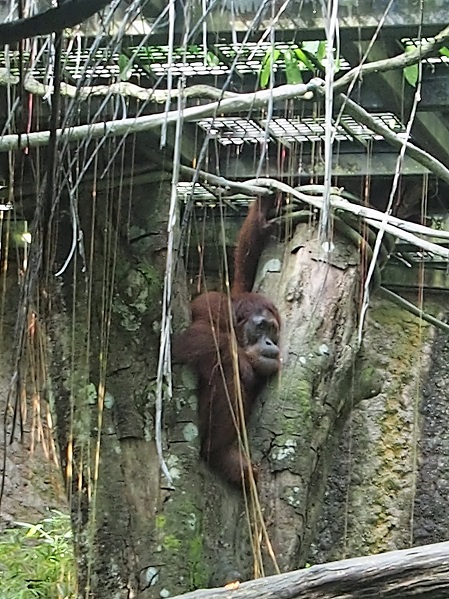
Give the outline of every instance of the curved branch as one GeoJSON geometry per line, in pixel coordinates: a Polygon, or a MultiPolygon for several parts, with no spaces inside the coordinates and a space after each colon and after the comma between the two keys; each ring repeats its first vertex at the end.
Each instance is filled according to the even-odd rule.
{"type": "Polygon", "coordinates": [[[444,164],[439,161],[427,152],[419,148],[410,142],[406,141],[388,127],[377,121],[363,108],[343,94],[336,95],[336,103],[343,106],[343,110],[358,122],[366,126],[371,130],[383,136],[385,140],[393,146],[400,149],[405,144],[405,149],[406,153],[419,163],[444,180],[449,184],[449,169],[444,166],[444,164]]]}
{"type": "MultiPolygon", "coordinates": [[[[108,85],[101,85],[77,87],[63,82],[61,82],[61,96],[83,100],[96,96],[102,96],[119,95],[125,97],[132,97],[140,100],[158,103],[165,103],[169,94],[171,99],[175,99],[182,94],[183,98],[206,98],[214,100],[219,100],[222,98],[229,98],[238,97],[238,94],[231,92],[224,92],[220,89],[209,85],[197,84],[182,90],[174,89],[170,90],[148,89],[129,82],[119,82],[108,85]]],[[[38,96],[45,96],[53,91],[52,86],[46,85],[41,83],[31,76],[25,76],[24,89],[31,94],[38,96]]],[[[5,70],[0,69],[0,85],[16,85],[19,81],[19,77],[12,75],[5,70]]]]}
{"type": "Polygon", "coordinates": [[[111,0],[70,0],[57,7],[31,17],[0,24],[0,46],[17,42],[27,38],[45,35],[68,28],[76,26],[103,9],[109,4],[111,0]]]}
{"type": "Polygon", "coordinates": [[[334,90],[337,91],[352,83],[356,79],[361,76],[376,72],[384,72],[395,69],[402,68],[412,65],[432,54],[441,47],[449,40],[449,26],[447,26],[434,37],[434,41],[420,46],[409,52],[405,52],[397,56],[363,64],[352,69],[334,83],[334,90]]]}
{"type": "Polygon", "coordinates": [[[244,183],[246,182],[232,181],[223,177],[212,174],[205,171],[182,165],[180,165],[180,171],[183,173],[198,177],[202,181],[216,186],[226,190],[236,190],[234,191],[244,193],[251,197],[254,196],[259,196],[271,194],[270,190],[265,187],[260,187],[244,183]]]}
{"type": "MultiPolygon", "coordinates": [[[[427,241],[392,224],[383,225],[383,219],[388,223],[392,222],[390,217],[377,210],[354,204],[338,196],[338,190],[331,187],[330,204],[333,208],[337,208],[357,215],[363,218],[368,224],[377,229],[384,228],[385,232],[434,254],[447,258],[449,258],[449,249],[434,243],[427,241]]],[[[289,185],[271,178],[259,178],[245,181],[247,185],[263,186],[272,189],[276,189],[284,193],[289,194],[300,201],[311,205],[319,209],[322,208],[324,201],[322,197],[304,193],[301,191],[302,187],[297,188],[293,188],[289,185]]],[[[317,190],[319,188],[323,189],[323,186],[316,186],[317,190]]]]}
{"type": "MultiPolygon", "coordinates": [[[[308,101],[314,97],[314,93],[321,84],[321,80],[312,80],[307,84],[289,84],[277,88],[238,95],[205,105],[186,108],[183,112],[184,121],[193,121],[214,115],[218,112],[222,115],[266,106],[269,101],[282,101],[293,98],[300,98],[308,101]]],[[[58,138],[67,141],[77,141],[88,137],[91,139],[103,137],[107,135],[117,136],[149,130],[167,124],[175,123],[179,117],[178,109],[163,113],[127,118],[116,121],[107,121],[99,123],[76,126],[68,129],[58,129],[57,134],[58,138]]],[[[3,135],[0,140],[0,152],[41,146],[45,146],[49,140],[49,131],[27,133],[3,135]]]]}

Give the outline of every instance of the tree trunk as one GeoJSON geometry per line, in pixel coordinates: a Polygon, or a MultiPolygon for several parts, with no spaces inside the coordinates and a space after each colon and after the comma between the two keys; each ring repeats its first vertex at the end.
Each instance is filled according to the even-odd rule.
{"type": "Polygon", "coordinates": [[[259,287],[278,305],[283,321],[281,336],[284,363],[279,379],[273,382],[253,416],[250,429],[252,456],[260,466],[259,488],[261,507],[277,565],[272,558],[257,508],[247,507],[241,495],[232,493],[217,480],[210,485],[206,498],[203,526],[208,563],[219,563],[212,573],[211,582],[218,585],[240,577],[245,579],[276,571],[286,571],[304,566],[319,518],[327,477],[339,436],[352,407],[361,400],[375,395],[380,389],[380,381],[375,370],[367,364],[357,344],[358,305],[360,272],[358,251],[344,239],[335,239],[336,246],[327,261],[317,242],[317,232],[312,226],[300,225],[288,245],[273,243],[261,259],[259,287]]]}
{"type": "MultiPolygon", "coordinates": [[[[201,487],[196,471],[197,451],[193,422],[196,408],[192,395],[193,380],[184,379],[184,388],[165,409],[166,422],[170,425],[170,453],[165,452],[176,489],[172,491],[161,473],[155,443],[155,393],[160,331],[162,289],[165,266],[170,186],[162,184],[158,193],[149,188],[135,189],[131,208],[130,243],[125,234],[126,210],[118,211],[116,200],[99,193],[96,207],[88,197],[79,208],[85,237],[87,272],[83,273],[81,260],[77,255],[53,286],[48,328],[51,380],[58,442],[71,506],[79,568],[79,596],[99,599],[164,596],[168,591],[172,594],[205,585],[196,572],[201,543],[201,520],[199,511],[201,487]]],[[[60,221],[58,256],[61,264],[70,250],[72,223],[60,221]]],[[[175,313],[186,315],[185,276],[179,268],[181,285],[175,284],[175,313]]]]}
{"type": "MultiPolygon", "coordinates": [[[[447,408],[449,393],[447,384],[448,335],[435,329],[389,301],[372,297],[364,340],[375,365],[382,370],[383,383],[381,393],[371,401],[363,402],[353,411],[341,437],[327,485],[324,506],[308,563],[322,563],[354,556],[373,554],[448,540],[448,454],[449,449],[447,435],[449,416],[447,408]]],[[[434,298],[426,304],[424,309],[440,317],[442,312],[434,298]]],[[[419,291],[408,298],[416,303],[419,291]]],[[[438,299],[443,305],[444,295],[438,299]]]]}

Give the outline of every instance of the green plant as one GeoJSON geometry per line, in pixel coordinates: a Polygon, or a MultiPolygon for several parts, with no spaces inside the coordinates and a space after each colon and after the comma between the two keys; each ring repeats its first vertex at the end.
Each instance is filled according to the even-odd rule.
{"type": "Polygon", "coordinates": [[[275,44],[274,46],[267,49],[265,56],[261,64],[259,79],[259,84],[262,89],[267,87],[272,76],[274,64],[277,62],[280,70],[284,72],[288,84],[295,84],[303,82],[302,71],[308,71],[313,73],[324,71],[322,61],[325,55],[326,47],[325,42],[321,41],[316,42],[304,42],[299,46],[293,43],[286,46],[283,44],[279,47],[275,44]]]}
{"type": "Polygon", "coordinates": [[[0,534],[0,599],[30,599],[34,598],[55,599],[66,599],[75,595],[76,580],[75,575],[75,565],[69,516],[53,510],[51,516],[35,524],[16,522],[16,528],[8,529],[0,534]]]}
{"type": "MultiPolygon", "coordinates": [[[[403,68],[403,74],[406,80],[412,87],[416,87],[419,75],[419,67],[417,63],[410,65],[403,68]]],[[[404,50],[408,53],[412,52],[416,49],[412,46],[406,46],[404,50]]]]}

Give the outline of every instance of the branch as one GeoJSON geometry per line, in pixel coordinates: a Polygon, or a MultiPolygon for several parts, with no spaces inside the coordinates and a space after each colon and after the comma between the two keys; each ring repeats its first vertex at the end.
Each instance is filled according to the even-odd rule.
{"type": "MultiPolygon", "coordinates": [[[[330,205],[334,208],[340,209],[351,213],[361,217],[370,225],[378,229],[383,228],[385,232],[434,254],[439,255],[445,258],[449,258],[449,249],[422,239],[392,224],[383,225],[384,220],[388,223],[394,222],[392,218],[377,210],[358,205],[353,204],[347,200],[343,199],[337,195],[338,190],[334,187],[330,196],[330,205]]],[[[319,209],[323,208],[324,200],[320,197],[311,195],[301,192],[302,187],[295,189],[286,184],[270,178],[260,178],[246,181],[247,185],[265,186],[271,189],[277,189],[283,192],[291,195],[302,202],[307,203],[319,209]]],[[[324,186],[314,186],[318,189],[324,189],[324,186]]],[[[429,230],[430,235],[431,228],[423,227],[429,230]]],[[[305,189],[311,189],[307,185],[305,189]]]]}
{"type": "MultiPolygon", "coordinates": [[[[334,187],[330,189],[334,195],[335,207],[348,211],[359,217],[366,219],[372,219],[382,221],[385,217],[385,213],[374,208],[370,208],[364,205],[351,203],[349,199],[343,195],[344,189],[334,187]],[[342,197],[338,197],[341,192],[342,197]]],[[[402,230],[429,237],[449,240],[449,231],[435,229],[418,223],[414,223],[388,214],[386,222],[395,226],[402,230]]],[[[323,185],[303,185],[295,189],[302,193],[322,194],[324,189],[323,185]]],[[[311,196],[304,196],[304,201],[308,201],[311,196]]]]}
{"type": "MultiPolygon", "coordinates": [[[[307,84],[284,85],[276,88],[245,94],[241,94],[202,106],[187,107],[183,112],[184,121],[193,121],[215,115],[216,113],[225,114],[263,107],[271,100],[276,101],[283,101],[293,98],[300,98],[304,100],[313,99],[314,93],[321,84],[320,80],[313,79],[307,84]]],[[[72,127],[66,130],[57,129],[57,138],[66,141],[77,141],[88,137],[92,139],[108,135],[115,136],[136,133],[156,128],[165,124],[175,123],[179,117],[178,109],[164,113],[127,118],[116,121],[109,121],[72,127]]],[[[49,138],[49,131],[5,135],[0,138],[0,152],[47,145],[49,138]]]]}
{"type": "MultiPolygon", "coordinates": [[[[85,86],[79,88],[75,86],[61,82],[61,96],[83,100],[89,99],[94,96],[100,96],[119,95],[125,97],[132,97],[141,100],[159,103],[165,103],[169,94],[171,99],[176,99],[181,93],[184,98],[207,98],[217,100],[236,97],[238,94],[231,92],[225,92],[212,86],[206,85],[195,85],[187,88],[181,92],[177,89],[167,90],[163,90],[143,88],[130,82],[120,82],[107,85],[85,86]]],[[[44,85],[31,76],[26,76],[24,84],[24,89],[30,93],[37,96],[45,96],[53,92],[53,88],[48,85],[44,85]]],[[[0,69],[0,85],[17,85],[19,82],[19,77],[11,75],[4,69],[0,69]]]]}
{"type": "Polygon", "coordinates": [[[430,154],[414,145],[410,142],[406,141],[395,133],[387,126],[374,120],[370,114],[356,103],[343,94],[339,94],[336,98],[336,103],[342,105],[345,112],[351,116],[358,122],[363,124],[373,131],[383,136],[388,143],[397,148],[402,148],[405,142],[406,149],[406,153],[422,165],[444,180],[449,184],[449,170],[439,161],[430,154]]]}
{"type": "MultiPolygon", "coordinates": [[[[184,121],[193,121],[211,116],[217,113],[227,114],[265,106],[271,97],[277,102],[293,98],[310,100],[316,92],[322,93],[323,80],[313,79],[307,84],[285,85],[273,89],[244,94],[227,94],[221,100],[222,92],[210,86],[195,86],[183,92],[188,97],[206,95],[220,100],[201,106],[190,107],[184,110],[184,121]]],[[[168,112],[99,123],[76,126],[66,130],[58,129],[57,134],[58,138],[68,141],[78,141],[87,137],[98,138],[106,135],[119,136],[153,129],[167,123],[175,123],[179,116],[177,109],[168,112]]],[[[83,98],[91,95],[105,95],[109,93],[124,93],[134,97],[162,102],[167,98],[168,91],[146,90],[129,83],[119,83],[108,86],[94,86],[77,90],[72,86],[61,84],[61,93],[71,96],[77,93],[83,98]]],[[[335,100],[345,104],[345,111],[355,119],[381,135],[392,145],[400,148],[404,143],[402,139],[387,127],[377,122],[362,108],[341,93],[335,100]]],[[[0,138],[0,152],[47,145],[49,138],[49,131],[5,135],[0,138]]],[[[407,141],[406,152],[418,162],[449,183],[449,171],[439,160],[407,141]]],[[[48,88],[31,79],[25,85],[27,91],[41,95],[47,92],[48,88]]],[[[0,70],[0,84],[16,83],[16,78],[0,70]]],[[[178,94],[177,90],[172,90],[173,98],[178,94]]]]}
{"type": "Polygon", "coordinates": [[[31,17],[0,24],[0,47],[7,44],[11,44],[27,38],[46,35],[58,31],[76,26],[103,9],[109,4],[111,0],[70,0],[57,7],[31,17]]]}
{"type": "Polygon", "coordinates": [[[180,172],[192,175],[192,179],[195,175],[202,181],[219,187],[227,191],[232,189],[238,192],[244,193],[250,196],[259,196],[271,193],[267,188],[248,184],[244,182],[232,181],[221,176],[214,175],[205,171],[182,165],[180,165],[180,172]]]}
{"type": "Polygon", "coordinates": [[[401,69],[414,64],[432,54],[441,47],[449,40],[449,25],[436,35],[433,42],[429,42],[425,45],[420,45],[415,49],[409,52],[405,52],[394,57],[363,64],[352,69],[334,83],[334,90],[337,91],[345,87],[350,84],[359,77],[374,72],[378,73],[400,68],[401,69]]]}
{"type": "Polygon", "coordinates": [[[368,597],[379,599],[443,599],[449,596],[449,541],[426,546],[339,561],[321,565],[316,565],[306,569],[259,579],[244,583],[234,590],[226,588],[194,591],[172,599],[312,599],[362,599],[368,597]]]}
{"type": "Polygon", "coordinates": [[[397,305],[425,321],[448,334],[449,332],[449,325],[445,323],[419,308],[409,301],[388,289],[381,286],[378,291],[382,295],[397,305]]]}

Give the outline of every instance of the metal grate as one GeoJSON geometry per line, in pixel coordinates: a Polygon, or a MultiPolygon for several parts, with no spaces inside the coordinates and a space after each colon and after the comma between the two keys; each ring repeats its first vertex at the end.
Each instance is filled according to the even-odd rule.
{"type": "MultiPolygon", "coordinates": [[[[205,48],[199,45],[192,45],[185,48],[173,48],[173,59],[169,61],[169,45],[129,48],[131,59],[106,47],[96,49],[95,56],[91,56],[88,48],[66,51],[64,59],[64,71],[76,81],[84,80],[106,84],[119,78],[122,70],[126,70],[127,80],[146,77],[151,73],[157,78],[165,77],[169,70],[174,77],[185,76],[216,76],[229,74],[233,68],[238,75],[252,74],[257,77],[260,73],[262,65],[272,46],[270,42],[228,44],[218,44],[205,48]]],[[[29,54],[23,53],[25,69],[39,81],[44,81],[48,70],[48,58],[44,53],[37,63],[29,54]]],[[[285,71],[283,51],[299,49],[300,45],[293,43],[276,43],[275,47],[281,54],[273,66],[273,71],[285,71]]],[[[9,56],[12,74],[17,76],[19,72],[19,52],[10,51],[9,56]]],[[[347,70],[351,66],[343,59],[339,59],[339,70],[347,70]]],[[[299,60],[297,65],[300,70],[308,72],[307,67],[299,60]]],[[[4,52],[0,52],[0,63],[7,64],[4,52]]]]}
{"type": "MultiPolygon", "coordinates": [[[[263,61],[272,47],[271,42],[263,42],[259,43],[253,42],[248,42],[244,44],[217,44],[214,46],[220,54],[224,56],[227,62],[231,65],[235,65],[236,72],[242,74],[259,74],[263,61]]],[[[299,49],[301,46],[295,43],[279,43],[277,42],[274,47],[282,53],[273,66],[273,71],[276,72],[282,64],[283,61],[282,52],[286,50],[292,50],[299,49]]],[[[350,64],[343,58],[339,58],[339,70],[350,70],[350,64]]],[[[298,67],[305,72],[310,72],[304,64],[298,61],[298,67]]],[[[321,61],[325,66],[325,60],[321,61]]]]}
{"type": "MultiPolygon", "coordinates": [[[[272,136],[284,142],[315,142],[324,139],[325,131],[325,126],[324,117],[293,117],[288,119],[280,117],[275,117],[269,121],[269,130],[272,136]]],[[[336,141],[353,140],[351,133],[355,136],[365,139],[380,140],[382,136],[374,133],[365,126],[358,123],[348,116],[344,114],[341,119],[342,124],[337,125],[335,136],[336,141]]],[[[382,114],[372,115],[375,120],[380,122],[396,132],[401,132],[406,129],[393,113],[380,113],[382,114]]],[[[262,121],[262,125],[266,127],[267,121],[262,121]]]]}
{"type": "MultiPolygon", "coordinates": [[[[94,58],[89,57],[89,50],[83,50],[80,52],[74,52],[66,55],[64,63],[64,69],[70,73],[74,80],[78,80],[97,81],[103,83],[119,79],[121,72],[119,61],[121,56],[117,53],[113,54],[106,48],[101,48],[96,51],[94,58]]],[[[125,59],[127,79],[133,79],[147,76],[144,69],[137,65],[125,59]]]]}
{"type": "Polygon", "coordinates": [[[208,133],[209,138],[218,140],[221,145],[240,145],[246,142],[253,143],[264,143],[270,139],[266,134],[265,130],[258,125],[255,121],[249,119],[228,117],[209,118],[198,121],[199,126],[208,133]]]}
{"type": "MultiPolygon", "coordinates": [[[[145,65],[157,76],[165,76],[170,68],[173,76],[218,75],[229,74],[233,68],[239,75],[249,74],[258,75],[265,57],[272,47],[270,42],[249,42],[245,43],[227,44],[221,43],[212,45],[207,49],[198,45],[192,45],[185,48],[174,48],[173,53],[173,60],[170,64],[169,57],[169,46],[159,46],[140,48],[136,54],[140,62],[145,65]]],[[[286,50],[294,50],[301,47],[295,43],[276,43],[274,47],[282,53],[272,68],[275,73],[282,65],[283,60],[282,52],[286,50]]],[[[343,58],[339,58],[339,70],[349,70],[350,64],[343,58]]],[[[301,70],[308,71],[307,67],[299,61],[298,66],[301,70]]]]}
{"type": "MultiPolygon", "coordinates": [[[[88,49],[72,52],[66,52],[63,64],[63,69],[75,81],[86,81],[90,83],[96,82],[106,84],[116,80],[120,77],[119,54],[111,54],[107,48],[101,48],[96,51],[94,57],[90,56],[88,49]]],[[[27,75],[31,75],[40,82],[44,82],[49,71],[48,57],[44,54],[38,62],[28,53],[24,52],[23,57],[24,69],[27,75]]],[[[7,60],[4,52],[0,52],[0,64],[9,64],[11,74],[19,77],[20,69],[20,55],[18,51],[10,51],[7,60]]],[[[141,67],[132,63],[127,71],[127,78],[137,80],[147,75],[141,67]]]]}
{"type": "Polygon", "coordinates": [[[204,201],[212,199],[215,199],[214,195],[209,191],[204,188],[201,184],[197,183],[193,186],[191,182],[179,182],[177,186],[177,191],[178,197],[181,201],[185,202],[193,195],[194,201],[204,201]]]}
{"type": "MultiPolygon", "coordinates": [[[[213,207],[217,206],[219,202],[218,195],[214,195],[210,190],[215,190],[219,188],[211,185],[209,190],[204,188],[200,183],[197,183],[193,186],[191,182],[179,182],[177,188],[178,199],[185,203],[192,197],[195,206],[208,207],[213,207]]],[[[232,199],[222,199],[225,203],[232,206],[234,214],[238,214],[241,210],[245,211],[251,198],[247,195],[236,193],[237,194],[232,195],[232,199]]]]}
{"type": "MultiPolygon", "coordinates": [[[[20,51],[10,50],[7,57],[5,51],[0,51],[0,64],[3,68],[8,64],[9,72],[12,76],[18,77],[20,74],[20,51]]],[[[43,65],[39,67],[33,66],[32,70],[29,66],[25,69],[27,74],[31,75],[37,79],[41,79],[45,74],[48,67],[43,65]]],[[[29,65],[31,58],[30,52],[23,51],[22,56],[22,60],[25,65],[29,65]]]]}
{"type": "Polygon", "coordinates": [[[215,75],[220,75],[228,72],[229,68],[210,50],[205,51],[203,47],[197,46],[189,46],[185,49],[181,48],[173,48],[173,60],[169,62],[169,46],[152,46],[144,48],[140,48],[136,55],[141,63],[144,64],[158,77],[166,75],[170,69],[173,76],[215,75]]]}

